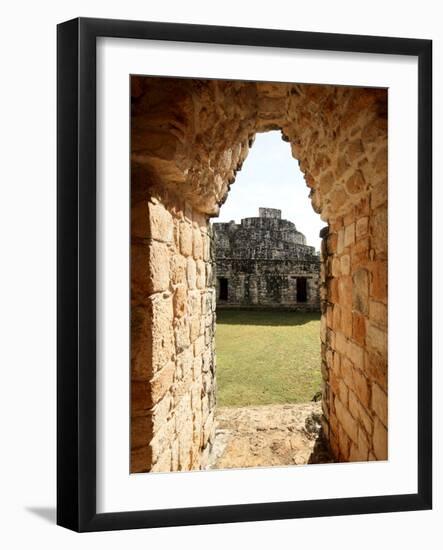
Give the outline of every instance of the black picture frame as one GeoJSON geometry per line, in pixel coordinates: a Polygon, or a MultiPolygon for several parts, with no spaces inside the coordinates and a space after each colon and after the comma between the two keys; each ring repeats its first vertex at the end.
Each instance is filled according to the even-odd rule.
{"type": "Polygon", "coordinates": [[[80,18],[58,24],[57,35],[58,61],[57,138],[58,222],[57,365],[57,524],[76,531],[93,531],[328,516],[431,509],[432,505],[432,271],[432,147],[432,42],[428,40],[228,27],[100,19],[80,18]],[[416,56],[418,60],[418,397],[418,489],[416,494],[234,505],[111,513],[96,513],[96,185],[96,41],[98,37],[125,38],[334,51],[416,56]]]}

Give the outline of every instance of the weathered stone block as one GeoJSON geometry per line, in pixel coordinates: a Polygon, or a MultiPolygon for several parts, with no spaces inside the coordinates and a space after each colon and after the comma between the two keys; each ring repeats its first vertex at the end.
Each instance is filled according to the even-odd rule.
{"type": "Polygon", "coordinates": [[[370,322],[369,322],[367,330],[366,341],[369,350],[377,351],[381,356],[387,356],[387,335],[386,331],[377,327],[370,322]]]}
{"type": "Polygon", "coordinates": [[[371,300],[370,299],[369,306],[369,318],[372,324],[374,324],[384,328],[387,326],[387,307],[385,304],[371,300]]]}
{"type": "Polygon", "coordinates": [[[377,417],[375,417],[374,423],[373,446],[373,450],[375,455],[378,460],[387,460],[388,456],[388,435],[387,430],[377,417]]]}
{"type": "Polygon", "coordinates": [[[370,287],[370,295],[374,300],[387,304],[387,274],[388,276],[387,262],[383,261],[374,262],[371,266],[371,273],[372,275],[370,287]]]}
{"type": "Polygon", "coordinates": [[[363,145],[361,139],[355,139],[348,142],[345,150],[348,161],[352,163],[363,155],[364,151],[363,145]]]}
{"type": "Polygon", "coordinates": [[[186,258],[178,254],[172,254],[170,260],[170,270],[171,282],[174,284],[187,284],[187,279],[186,275],[187,265],[186,258]]]}
{"type": "Polygon", "coordinates": [[[341,308],[341,330],[344,334],[348,338],[352,337],[353,325],[353,318],[352,311],[349,309],[341,308]]]}
{"type": "Polygon", "coordinates": [[[359,462],[363,460],[361,454],[357,445],[353,442],[351,442],[348,461],[351,462],[359,462]]]}
{"type": "Polygon", "coordinates": [[[377,153],[375,157],[374,169],[377,174],[383,174],[383,175],[387,174],[387,168],[388,156],[387,145],[385,145],[381,147],[381,148],[377,153]]]}
{"type": "Polygon", "coordinates": [[[387,201],[387,182],[386,178],[382,178],[373,189],[371,193],[371,208],[374,210],[380,206],[384,205],[387,201]]]}
{"type": "Polygon", "coordinates": [[[200,334],[200,330],[201,322],[200,316],[196,315],[191,319],[190,328],[190,339],[191,343],[194,343],[199,335],[200,334]]]}
{"type": "Polygon", "coordinates": [[[347,462],[349,458],[350,451],[351,441],[347,434],[346,430],[344,428],[340,422],[338,428],[338,435],[339,453],[338,457],[339,461],[343,462],[347,462]]]}
{"type": "Polygon", "coordinates": [[[151,299],[152,321],[151,330],[152,352],[152,372],[156,372],[172,359],[174,354],[173,321],[173,310],[172,297],[168,296],[158,295],[151,299]]]}
{"type": "Polygon", "coordinates": [[[199,357],[203,352],[205,347],[204,341],[204,337],[205,336],[201,335],[194,341],[194,348],[193,346],[194,355],[195,357],[199,357]]]}
{"type": "Polygon", "coordinates": [[[365,429],[364,430],[364,425],[360,425],[359,427],[358,438],[358,446],[359,452],[362,456],[361,460],[367,460],[367,459],[371,445],[370,446],[370,441],[369,436],[365,429]]]}
{"type": "Polygon", "coordinates": [[[170,261],[169,252],[166,244],[153,241],[151,241],[149,248],[149,266],[147,272],[148,288],[149,292],[153,293],[163,291],[169,289],[170,277],[170,271],[169,273],[170,261]]]}
{"type": "Polygon", "coordinates": [[[344,247],[347,247],[353,245],[355,241],[355,224],[351,223],[344,228],[344,247]]]}
{"type": "Polygon", "coordinates": [[[351,341],[347,341],[346,347],[345,354],[348,357],[355,367],[364,372],[364,348],[355,343],[351,341]]]}
{"type": "Polygon", "coordinates": [[[369,260],[370,241],[368,237],[364,237],[357,241],[351,250],[351,263],[353,271],[360,267],[367,267],[369,260]]]}
{"type": "Polygon", "coordinates": [[[327,283],[328,289],[328,301],[335,304],[339,303],[339,296],[338,279],[334,278],[330,278],[332,279],[328,279],[327,283]]]}
{"type": "Polygon", "coordinates": [[[203,242],[201,233],[199,227],[194,227],[193,232],[193,255],[196,260],[198,260],[202,259],[203,255],[203,242]]]}
{"type": "Polygon", "coordinates": [[[336,332],[336,339],[335,346],[336,350],[342,354],[346,354],[347,350],[348,343],[346,338],[342,332],[338,332],[337,334],[336,332]]]}
{"type": "Polygon", "coordinates": [[[176,322],[174,331],[176,352],[181,353],[185,349],[189,347],[191,343],[190,340],[190,322],[188,318],[181,318],[176,322]]]}
{"type": "Polygon", "coordinates": [[[348,406],[348,400],[349,390],[343,379],[338,380],[338,390],[336,394],[339,398],[341,403],[347,408],[348,406]]]}
{"type": "Polygon", "coordinates": [[[196,287],[197,270],[196,266],[196,262],[191,258],[187,258],[187,278],[188,288],[191,289],[195,289],[196,287]]]}
{"type": "Polygon", "coordinates": [[[365,370],[367,374],[370,379],[377,382],[381,386],[379,387],[385,388],[387,383],[387,356],[382,356],[376,352],[372,351],[367,351],[366,354],[365,364],[366,366],[365,370]]]}
{"type": "Polygon", "coordinates": [[[381,208],[376,211],[373,215],[371,222],[372,231],[371,232],[371,239],[372,247],[378,255],[386,255],[387,251],[388,244],[387,239],[388,233],[387,212],[387,208],[381,208]]]}
{"type": "Polygon", "coordinates": [[[170,413],[173,402],[173,398],[171,392],[167,392],[160,401],[157,402],[151,411],[152,423],[154,431],[155,431],[170,419],[170,413]]]}
{"type": "Polygon", "coordinates": [[[366,407],[369,407],[370,393],[369,384],[367,379],[365,375],[358,369],[354,369],[352,372],[352,388],[360,402],[366,407]]]}
{"type": "Polygon", "coordinates": [[[333,359],[333,367],[332,367],[334,374],[334,376],[341,376],[341,357],[339,353],[338,352],[334,352],[333,359]]]}
{"type": "Polygon", "coordinates": [[[327,365],[323,362],[321,362],[321,369],[322,379],[326,381],[327,381],[329,377],[329,370],[327,365]]]}
{"type": "Polygon", "coordinates": [[[326,320],[325,316],[322,316],[320,323],[320,338],[322,342],[326,342],[327,340],[327,327],[326,320]]]}
{"type": "Polygon", "coordinates": [[[154,377],[151,381],[151,396],[153,404],[154,404],[161,400],[165,394],[171,387],[174,379],[175,368],[175,364],[171,362],[160,370],[154,377]]]}
{"type": "Polygon", "coordinates": [[[364,216],[368,216],[370,212],[370,204],[369,197],[370,196],[366,195],[355,205],[355,214],[357,219],[364,216]]]}
{"type": "Polygon", "coordinates": [[[174,301],[174,313],[176,317],[181,317],[186,314],[188,297],[187,296],[187,290],[183,285],[179,285],[174,291],[173,299],[174,301]]]}
{"type": "Polygon", "coordinates": [[[208,417],[205,422],[203,432],[203,438],[204,446],[205,446],[213,439],[214,425],[214,418],[213,413],[210,413],[208,417]]]}
{"type": "Polygon", "coordinates": [[[335,304],[333,307],[333,313],[332,328],[336,331],[340,331],[341,323],[341,309],[339,305],[335,304]]]}
{"type": "Polygon", "coordinates": [[[350,274],[350,266],[351,268],[350,255],[346,254],[340,257],[340,269],[341,275],[342,275],[346,276],[350,274]]]}
{"type": "Polygon", "coordinates": [[[170,448],[166,448],[160,456],[158,456],[156,461],[152,467],[151,472],[167,472],[171,471],[172,453],[170,448]]]}
{"type": "Polygon", "coordinates": [[[340,261],[339,258],[335,257],[336,258],[333,258],[331,265],[331,275],[334,277],[339,277],[341,273],[340,261]]]}
{"type": "Polygon", "coordinates": [[[160,203],[156,201],[156,202],[149,201],[147,207],[149,222],[149,231],[148,235],[150,238],[168,243],[172,241],[173,237],[173,220],[171,215],[165,207],[160,203]]]}
{"type": "Polygon", "coordinates": [[[369,277],[367,269],[360,269],[355,272],[354,273],[352,278],[353,282],[352,291],[352,301],[353,309],[361,313],[367,315],[369,308],[369,277]]]}
{"type": "Polygon", "coordinates": [[[354,443],[358,444],[358,426],[356,420],[352,416],[346,407],[342,404],[340,400],[336,398],[334,401],[335,409],[339,423],[343,428],[348,436],[354,443]]]}
{"type": "Polygon", "coordinates": [[[352,319],[352,337],[359,345],[363,347],[365,343],[366,331],[366,319],[361,313],[354,312],[352,319]]]}
{"type": "Polygon", "coordinates": [[[338,237],[336,233],[330,233],[327,238],[327,250],[328,254],[334,254],[337,250],[338,237]]]}
{"type": "Polygon", "coordinates": [[[206,274],[205,263],[201,260],[197,260],[196,265],[196,285],[198,289],[204,289],[206,285],[206,274]]]}
{"type": "Polygon", "coordinates": [[[353,290],[352,277],[348,276],[343,276],[338,279],[338,285],[339,303],[342,308],[346,308],[351,309],[352,307],[353,290]]]}
{"type": "Polygon", "coordinates": [[[358,399],[355,393],[349,390],[348,400],[349,404],[349,410],[352,416],[360,421],[360,426],[359,430],[361,431],[363,427],[366,434],[369,436],[372,434],[373,422],[371,417],[363,406],[358,399]]]}
{"type": "Polygon", "coordinates": [[[366,183],[363,174],[359,169],[350,176],[346,182],[345,186],[348,193],[352,195],[354,194],[361,193],[365,189],[366,183]]]}
{"type": "MultiPolygon", "coordinates": [[[[201,355],[194,357],[193,362],[193,372],[194,380],[199,380],[202,374],[202,365],[203,361],[201,355]]],[[[198,397],[198,401],[200,400],[200,394],[198,397]]],[[[194,404],[198,402],[196,401],[194,401],[194,404]]]]}
{"type": "Polygon", "coordinates": [[[192,227],[189,223],[185,222],[181,222],[179,228],[180,250],[181,254],[186,257],[191,256],[193,252],[193,231],[192,227]]]}
{"type": "Polygon", "coordinates": [[[371,403],[372,409],[380,420],[381,420],[386,428],[388,424],[388,398],[387,394],[378,384],[374,383],[372,386],[372,396],[371,403]]]}
{"type": "Polygon", "coordinates": [[[319,180],[320,189],[322,193],[328,193],[331,189],[335,181],[334,174],[330,171],[326,171],[328,172],[322,174],[319,180]]]}
{"type": "Polygon", "coordinates": [[[367,234],[368,230],[368,225],[369,219],[368,215],[363,217],[357,220],[356,225],[356,238],[359,239],[367,234]]]}
{"type": "Polygon", "coordinates": [[[344,241],[345,230],[344,229],[340,229],[338,232],[337,237],[337,254],[341,255],[343,251],[345,246],[344,241]]]}
{"type": "Polygon", "coordinates": [[[182,379],[189,373],[193,371],[193,358],[194,360],[192,348],[189,347],[185,349],[177,355],[176,361],[177,369],[176,375],[175,379],[182,379]]]}

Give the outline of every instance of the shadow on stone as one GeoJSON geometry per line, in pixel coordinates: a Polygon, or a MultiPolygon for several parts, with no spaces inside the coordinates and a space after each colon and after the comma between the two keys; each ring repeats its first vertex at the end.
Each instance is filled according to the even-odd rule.
{"type": "Polygon", "coordinates": [[[330,454],[322,428],[321,427],[316,437],[316,440],[312,451],[307,463],[310,464],[320,464],[331,463],[335,462],[330,454]]]}

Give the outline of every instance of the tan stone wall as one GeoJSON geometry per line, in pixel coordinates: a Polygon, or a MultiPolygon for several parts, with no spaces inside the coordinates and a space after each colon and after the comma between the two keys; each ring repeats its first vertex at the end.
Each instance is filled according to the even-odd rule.
{"type": "Polygon", "coordinates": [[[368,198],[363,199],[346,217],[335,219],[322,243],[324,278],[322,328],[321,332],[323,365],[322,372],[325,383],[323,405],[326,421],[325,430],[335,457],[343,461],[379,460],[387,458],[387,271],[385,220],[380,220],[379,216],[385,216],[386,205],[378,206],[371,193],[368,198]]]}
{"type": "Polygon", "coordinates": [[[278,128],[289,143],[311,190],[311,204],[328,226],[323,247],[322,288],[322,371],[324,379],[324,428],[334,454],[340,460],[386,459],[387,451],[387,91],[346,87],[134,77],[132,81],[132,232],[133,236],[132,343],[133,408],[132,439],[133,471],[180,469],[204,467],[211,433],[214,404],[214,373],[204,365],[215,360],[213,337],[214,309],[213,277],[209,250],[208,217],[217,215],[257,133],[278,128]],[[192,306],[200,295],[200,308],[192,306]]]}
{"type": "Polygon", "coordinates": [[[132,357],[131,436],[131,471],[170,471],[196,469],[205,467],[214,435],[215,379],[215,358],[213,350],[213,337],[215,321],[215,294],[213,288],[210,242],[206,217],[194,211],[191,206],[167,193],[156,193],[150,188],[150,194],[133,193],[132,209],[131,340],[132,357]]]}

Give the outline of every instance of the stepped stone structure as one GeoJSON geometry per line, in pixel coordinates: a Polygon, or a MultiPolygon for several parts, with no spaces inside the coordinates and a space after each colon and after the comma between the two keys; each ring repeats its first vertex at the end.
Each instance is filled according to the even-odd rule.
{"type": "Polygon", "coordinates": [[[327,226],[322,233],[320,277],[323,432],[334,458],[339,461],[386,460],[388,455],[387,352],[388,247],[387,242],[387,90],[328,85],[210,80],[133,76],[131,80],[132,109],[131,131],[131,472],[206,469],[214,437],[214,424],[216,380],[214,333],[216,300],[214,274],[214,249],[209,218],[217,216],[258,132],[278,130],[291,145],[292,154],[297,159],[311,193],[311,205],[327,226]]]}
{"type": "Polygon", "coordinates": [[[233,221],[226,223],[216,223],[212,225],[214,237],[216,274],[217,307],[237,306],[260,307],[284,307],[293,309],[316,310],[320,309],[319,293],[320,257],[315,252],[315,247],[307,246],[305,236],[297,230],[294,223],[281,219],[281,210],[269,208],[259,208],[259,217],[244,218],[239,225],[233,221]]]}

